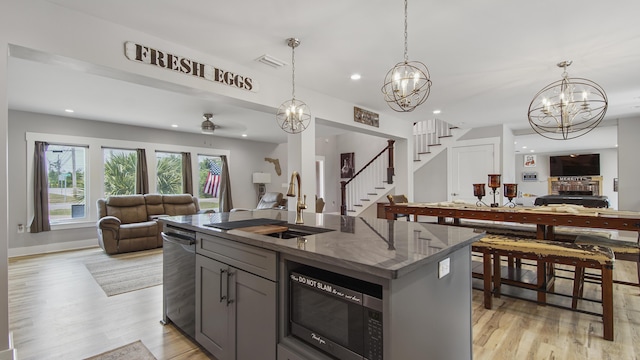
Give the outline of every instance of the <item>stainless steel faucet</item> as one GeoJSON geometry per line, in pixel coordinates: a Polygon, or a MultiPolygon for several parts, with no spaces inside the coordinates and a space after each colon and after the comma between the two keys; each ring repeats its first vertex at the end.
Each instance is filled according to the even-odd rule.
{"type": "Polygon", "coordinates": [[[297,187],[298,191],[297,195],[296,212],[296,219],[295,224],[303,224],[304,222],[302,215],[302,211],[307,208],[306,201],[306,195],[304,195],[304,201],[302,201],[301,194],[301,177],[297,171],[293,171],[292,173],[290,182],[287,194],[288,197],[294,197],[296,196],[295,192],[295,188],[294,179],[297,179],[297,187]]]}

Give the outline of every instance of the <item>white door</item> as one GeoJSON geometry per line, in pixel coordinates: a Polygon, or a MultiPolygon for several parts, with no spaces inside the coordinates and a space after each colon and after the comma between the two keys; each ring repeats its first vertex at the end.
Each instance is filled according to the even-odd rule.
{"type": "MultiPolygon", "coordinates": [[[[473,183],[482,183],[487,184],[489,174],[499,173],[499,150],[498,145],[500,141],[489,143],[463,145],[459,145],[451,148],[449,160],[449,174],[448,178],[449,194],[449,201],[460,200],[470,203],[475,203],[478,199],[473,194],[473,183]]],[[[493,203],[493,197],[490,188],[485,187],[486,197],[482,200],[488,204],[493,203]]],[[[496,202],[502,203],[499,196],[501,192],[499,189],[496,198],[496,202]]]]}

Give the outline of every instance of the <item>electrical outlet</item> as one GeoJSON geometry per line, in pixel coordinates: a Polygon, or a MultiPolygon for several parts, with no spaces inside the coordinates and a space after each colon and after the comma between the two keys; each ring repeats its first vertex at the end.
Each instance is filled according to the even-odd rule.
{"type": "Polygon", "coordinates": [[[438,276],[439,278],[443,278],[445,276],[450,273],[450,258],[447,258],[439,262],[438,267],[438,276]]]}
{"type": "Polygon", "coordinates": [[[17,232],[20,233],[24,233],[25,229],[24,225],[22,224],[18,224],[17,228],[17,232]]]}

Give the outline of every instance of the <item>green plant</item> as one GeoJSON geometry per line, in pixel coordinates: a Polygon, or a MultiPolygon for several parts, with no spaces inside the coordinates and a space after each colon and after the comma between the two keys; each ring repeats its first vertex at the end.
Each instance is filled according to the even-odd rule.
{"type": "Polygon", "coordinates": [[[157,189],[160,194],[179,194],[183,192],[182,185],[182,160],[181,156],[174,154],[158,159],[157,170],[157,189]]]}
{"type": "Polygon", "coordinates": [[[135,193],[135,185],[136,181],[135,177],[136,173],[136,165],[137,157],[135,152],[126,153],[122,152],[115,152],[105,161],[104,168],[104,183],[105,195],[129,195],[135,193]]]}

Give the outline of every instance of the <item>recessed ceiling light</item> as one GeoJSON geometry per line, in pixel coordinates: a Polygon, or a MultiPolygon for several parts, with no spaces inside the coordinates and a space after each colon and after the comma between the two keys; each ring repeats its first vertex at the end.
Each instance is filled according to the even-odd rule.
{"type": "Polygon", "coordinates": [[[531,151],[530,149],[530,152],[534,152],[536,151],[532,149],[531,151]]]}
{"type": "Polygon", "coordinates": [[[247,137],[247,134],[243,134],[240,136],[244,137],[247,137]]]}
{"type": "Polygon", "coordinates": [[[179,126],[176,124],[172,124],[171,127],[176,128],[179,126]]]}
{"type": "Polygon", "coordinates": [[[433,114],[440,114],[441,112],[441,110],[435,110],[434,109],[433,114]]]}
{"type": "Polygon", "coordinates": [[[74,113],[74,110],[72,109],[65,109],[65,112],[70,113],[74,113]]]}
{"type": "Polygon", "coordinates": [[[361,79],[361,75],[357,73],[352,74],[350,77],[352,80],[357,80],[361,79]]]}
{"type": "Polygon", "coordinates": [[[522,149],[526,149],[528,147],[526,146],[522,146],[522,149]]]}

